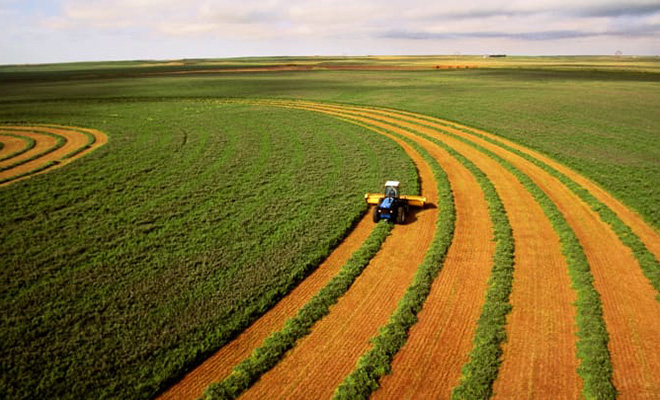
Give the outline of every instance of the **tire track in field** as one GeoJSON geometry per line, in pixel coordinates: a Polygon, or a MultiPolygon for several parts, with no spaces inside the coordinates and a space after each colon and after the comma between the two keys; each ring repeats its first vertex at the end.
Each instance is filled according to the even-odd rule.
{"type": "Polygon", "coordinates": [[[273,332],[280,330],[288,319],[294,316],[299,309],[305,304],[323,287],[332,279],[353,253],[359,248],[369,235],[375,225],[372,220],[370,213],[367,213],[351,232],[321,265],[292,291],[242,333],[233,340],[229,342],[200,365],[191,371],[179,381],[157,398],[160,399],[192,399],[198,399],[207,387],[212,383],[221,381],[229,375],[233,367],[248,356],[273,332]]]}
{"type": "MultiPolygon", "coordinates": [[[[637,261],[629,248],[623,244],[608,224],[587,204],[556,178],[529,161],[492,143],[445,126],[444,130],[456,134],[484,147],[510,162],[533,180],[555,203],[575,233],[583,248],[595,279],[594,286],[601,295],[604,317],[610,337],[609,346],[612,360],[614,385],[623,397],[654,396],[660,392],[660,304],[655,300],[656,292],[642,272],[637,261]]],[[[513,396],[520,397],[521,393],[512,391],[511,382],[517,380],[507,372],[513,374],[522,369],[519,362],[505,357],[499,379],[495,386],[495,391],[505,397],[513,396]]],[[[655,248],[660,242],[654,241],[652,236],[645,236],[643,240],[647,248],[655,248]]],[[[650,232],[647,225],[647,229],[637,228],[637,232],[650,232]]],[[[529,395],[533,396],[534,392],[530,390],[529,395]]],[[[581,181],[588,181],[581,176],[581,181]]]]}
{"type": "MultiPolygon", "coordinates": [[[[513,309],[509,317],[507,329],[509,342],[505,348],[505,360],[512,360],[512,365],[520,365],[515,376],[507,380],[516,395],[525,396],[533,389],[541,393],[553,393],[560,397],[576,397],[580,389],[580,382],[576,372],[577,366],[575,343],[575,310],[572,304],[577,297],[570,287],[570,281],[557,234],[540,206],[523,185],[509,172],[493,159],[468,145],[432,130],[396,119],[395,114],[379,115],[363,109],[357,110],[346,107],[329,107],[334,110],[342,110],[359,118],[372,118],[372,124],[393,124],[438,138],[470,160],[489,177],[501,198],[512,226],[516,250],[515,257],[514,288],[510,299],[513,309]],[[540,326],[544,329],[533,329],[540,326]]],[[[437,371],[425,370],[425,379],[432,380],[434,375],[443,377],[451,373],[457,379],[460,373],[460,365],[454,371],[446,371],[447,365],[443,364],[437,371]]],[[[446,348],[451,348],[462,338],[456,338],[443,344],[446,348]]],[[[467,346],[466,351],[462,356],[466,359],[471,346],[467,346]]],[[[438,279],[442,279],[443,271],[438,279]]]]}
{"type": "Polygon", "coordinates": [[[70,163],[101,146],[107,142],[107,137],[104,133],[90,129],[51,125],[23,126],[11,126],[0,126],[0,132],[10,133],[35,140],[36,143],[34,147],[13,157],[0,162],[0,186],[8,185],[17,181],[31,177],[37,174],[46,172],[70,163]]]}
{"type": "MultiPolygon", "coordinates": [[[[335,388],[354,366],[358,358],[369,346],[369,338],[376,334],[378,328],[386,322],[423,259],[433,236],[437,210],[428,208],[416,213],[412,223],[396,226],[378,253],[349,290],[331,309],[330,313],[313,327],[311,333],[299,342],[276,367],[267,373],[249,390],[244,393],[243,398],[326,398],[331,396],[335,388]]],[[[418,166],[423,194],[432,205],[438,200],[432,172],[421,156],[402,140],[394,138],[406,151],[418,166]]]]}

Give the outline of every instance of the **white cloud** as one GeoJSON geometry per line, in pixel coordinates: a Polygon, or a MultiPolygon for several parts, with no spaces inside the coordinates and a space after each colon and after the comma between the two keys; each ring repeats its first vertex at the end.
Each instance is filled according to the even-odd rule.
{"type": "MultiPolygon", "coordinates": [[[[560,47],[563,53],[575,54],[582,52],[588,37],[590,53],[606,50],[615,42],[629,54],[636,51],[650,53],[660,51],[660,0],[534,0],[466,0],[455,2],[431,2],[427,0],[193,0],[34,0],[30,2],[15,0],[0,0],[0,23],[15,42],[41,36],[51,43],[59,41],[72,52],[78,47],[81,58],[90,50],[70,38],[84,38],[84,43],[104,43],[93,50],[95,54],[105,48],[113,56],[156,46],[168,49],[162,54],[171,54],[177,42],[177,51],[188,54],[189,49],[210,49],[208,54],[196,54],[211,57],[251,54],[315,54],[440,53],[445,52],[482,53],[494,48],[503,53],[551,53],[560,47]],[[625,50],[624,43],[630,43],[631,50],[625,50]]],[[[0,64],[8,53],[0,46],[0,64]]]]}

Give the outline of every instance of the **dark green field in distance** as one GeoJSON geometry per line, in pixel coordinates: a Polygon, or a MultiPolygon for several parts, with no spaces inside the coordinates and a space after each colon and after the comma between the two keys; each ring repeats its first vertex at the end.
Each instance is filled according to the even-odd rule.
{"type": "Polygon", "coordinates": [[[120,76],[128,68],[185,68],[168,62],[149,62],[145,61],[67,64],[43,66],[0,66],[1,103],[7,117],[11,118],[11,104],[28,102],[37,108],[40,100],[75,100],[85,102],[98,99],[188,98],[211,97],[304,99],[390,107],[423,113],[455,121],[501,135],[549,155],[594,180],[638,212],[650,223],[660,230],[660,184],[660,147],[658,137],[660,122],[660,57],[522,57],[484,58],[480,56],[426,56],[422,57],[282,57],[213,60],[181,60],[173,62],[206,69],[209,65],[229,66],[338,63],[350,60],[379,67],[385,64],[408,65],[444,60],[448,64],[482,61],[478,69],[394,71],[345,71],[317,70],[293,72],[220,73],[120,76]],[[95,67],[74,80],[75,86],[66,79],[87,65],[95,67]],[[14,80],[12,72],[3,72],[3,68],[30,74],[30,80],[14,80]],[[91,73],[98,68],[114,72],[104,78],[91,73]],[[145,62],[158,65],[144,67],[145,62]]]}
{"type": "Polygon", "coordinates": [[[414,167],[399,147],[369,131],[309,112],[220,103],[214,99],[299,99],[389,107],[432,115],[498,134],[545,153],[593,179],[660,230],[660,112],[660,58],[575,57],[494,59],[467,57],[367,58],[252,58],[221,60],[143,61],[15,66],[0,66],[0,123],[52,123],[91,128],[107,132],[110,141],[104,147],[64,168],[0,189],[2,280],[0,357],[9,370],[2,372],[0,398],[91,397],[147,398],[243,328],[314,268],[366,208],[361,197],[365,191],[378,191],[385,178],[399,177],[411,194],[417,190],[414,167]],[[320,67],[305,71],[289,71],[177,73],[204,69],[276,66],[301,63],[320,67]],[[327,70],[322,65],[426,66],[420,70],[327,70]],[[478,66],[466,69],[425,68],[440,63],[478,66]]]}

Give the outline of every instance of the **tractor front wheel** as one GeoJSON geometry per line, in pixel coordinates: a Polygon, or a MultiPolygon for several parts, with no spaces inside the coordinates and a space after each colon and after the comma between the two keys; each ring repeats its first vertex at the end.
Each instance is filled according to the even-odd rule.
{"type": "Polygon", "coordinates": [[[378,223],[380,219],[380,216],[378,211],[378,207],[375,207],[373,211],[373,219],[374,223],[378,223]]]}

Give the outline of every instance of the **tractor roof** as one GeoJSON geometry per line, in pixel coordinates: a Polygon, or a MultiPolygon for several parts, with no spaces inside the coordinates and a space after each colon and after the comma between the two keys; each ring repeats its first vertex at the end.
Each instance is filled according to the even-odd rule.
{"type": "Polygon", "coordinates": [[[386,187],[388,186],[397,187],[397,189],[400,185],[400,182],[398,181],[386,181],[385,185],[386,187]]]}

